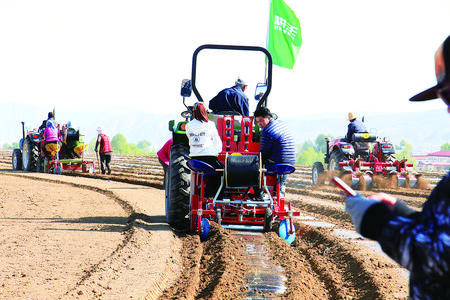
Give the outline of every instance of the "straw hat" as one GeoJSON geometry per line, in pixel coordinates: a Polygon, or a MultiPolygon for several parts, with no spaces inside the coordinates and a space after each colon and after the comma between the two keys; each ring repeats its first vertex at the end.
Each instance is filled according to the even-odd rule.
{"type": "Polygon", "coordinates": [[[348,120],[351,121],[357,118],[357,115],[352,112],[349,112],[348,115],[348,120]]]}

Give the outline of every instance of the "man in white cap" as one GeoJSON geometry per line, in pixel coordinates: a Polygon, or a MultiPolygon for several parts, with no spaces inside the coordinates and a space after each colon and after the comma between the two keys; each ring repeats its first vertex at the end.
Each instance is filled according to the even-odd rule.
{"type": "Polygon", "coordinates": [[[236,112],[243,116],[249,116],[249,105],[247,96],[244,93],[247,88],[247,84],[243,80],[238,77],[233,87],[227,88],[219,92],[215,97],[211,99],[209,103],[209,107],[213,112],[215,114],[224,114],[228,112],[236,112]]]}
{"type": "Polygon", "coordinates": [[[351,142],[352,141],[352,137],[354,133],[363,132],[367,132],[367,130],[363,122],[359,121],[357,118],[356,114],[352,113],[354,112],[349,112],[348,115],[348,119],[350,123],[348,125],[348,129],[347,133],[345,137],[345,141],[347,142],[351,142]]]}
{"type": "Polygon", "coordinates": [[[109,137],[102,126],[99,126],[97,129],[98,135],[95,147],[95,152],[99,152],[100,157],[101,169],[102,174],[105,174],[107,168],[108,175],[111,174],[110,161],[111,163],[111,156],[113,151],[109,137]]]}

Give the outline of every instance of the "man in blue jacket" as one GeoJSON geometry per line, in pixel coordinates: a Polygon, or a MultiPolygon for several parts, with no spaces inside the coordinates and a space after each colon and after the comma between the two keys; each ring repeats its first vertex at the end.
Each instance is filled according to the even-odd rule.
{"type": "Polygon", "coordinates": [[[352,112],[351,111],[348,115],[348,119],[349,121],[347,135],[346,133],[345,140],[346,142],[350,142],[352,141],[352,137],[354,133],[365,132],[367,132],[367,130],[363,122],[362,122],[358,120],[356,115],[352,112]]]}
{"type": "Polygon", "coordinates": [[[247,96],[244,93],[247,88],[247,84],[242,80],[238,78],[235,83],[234,87],[227,88],[219,92],[215,97],[211,99],[209,103],[209,107],[213,112],[215,114],[220,114],[224,112],[236,112],[242,116],[249,116],[249,105],[247,96]]]}
{"type": "MultiPolygon", "coordinates": [[[[263,163],[266,167],[270,165],[282,163],[294,166],[296,157],[295,156],[295,144],[293,136],[290,133],[287,127],[283,122],[273,119],[270,110],[266,107],[260,107],[254,111],[254,116],[258,125],[261,129],[260,135],[261,141],[260,151],[263,163]]],[[[286,174],[280,176],[280,187],[283,198],[285,193],[285,186],[288,175],[286,174]]]]}
{"type": "MultiPolygon", "coordinates": [[[[347,212],[351,214],[355,229],[364,236],[378,241],[384,252],[401,265],[410,270],[410,299],[450,299],[450,172],[435,187],[424,204],[421,211],[414,210],[398,199],[386,194],[381,193],[372,196],[368,199],[359,194],[347,198],[345,208],[347,212]]],[[[450,35],[438,49],[435,55],[435,69],[438,84],[412,97],[409,101],[423,101],[441,98],[447,106],[447,110],[450,114],[450,35]]]]}

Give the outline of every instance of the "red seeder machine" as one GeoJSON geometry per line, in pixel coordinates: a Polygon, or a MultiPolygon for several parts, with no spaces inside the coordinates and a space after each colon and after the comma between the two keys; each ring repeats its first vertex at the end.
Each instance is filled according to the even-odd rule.
{"type": "Polygon", "coordinates": [[[270,54],[265,48],[246,46],[204,45],[196,49],[193,57],[192,80],[183,80],[182,89],[183,102],[187,109],[182,115],[186,119],[175,125],[175,120],[169,121],[169,128],[173,133],[173,145],[171,149],[170,164],[165,178],[166,196],[166,216],[169,224],[177,229],[194,231],[198,233],[204,240],[207,236],[209,231],[209,221],[213,220],[224,227],[233,229],[256,230],[266,231],[277,230],[282,237],[291,244],[295,237],[295,230],[292,218],[301,214],[297,211],[293,211],[290,203],[286,203],[284,194],[280,192],[279,175],[292,173],[295,169],[293,165],[279,164],[263,167],[259,152],[259,128],[255,123],[253,117],[242,116],[227,112],[222,115],[210,115],[210,119],[215,122],[222,141],[222,150],[218,157],[223,166],[222,168],[215,168],[205,162],[189,158],[189,145],[185,130],[186,123],[191,119],[192,107],[185,104],[185,97],[189,97],[193,89],[198,101],[204,102],[196,88],[195,82],[196,60],[199,52],[206,49],[223,50],[256,51],[264,53],[267,60],[267,77],[264,84],[257,84],[255,95],[264,94],[257,104],[266,106],[269,93],[271,88],[272,60],[270,54]],[[213,197],[204,197],[205,184],[209,177],[219,174],[222,183],[213,197]],[[255,187],[265,190],[265,197],[261,199],[255,197],[255,187]]]}

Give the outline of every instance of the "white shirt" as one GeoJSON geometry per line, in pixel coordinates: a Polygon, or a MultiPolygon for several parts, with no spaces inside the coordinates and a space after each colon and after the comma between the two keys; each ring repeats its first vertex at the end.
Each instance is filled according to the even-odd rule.
{"type": "Polygon", "coordinates": [[[190,157],[197,156],[217,156],[222,149],[222,142],[219,136],[217,129],[212,121],[204,122],[195,119],[186,124],[186,133],[189,140],[190,152],[190,157]]]}

